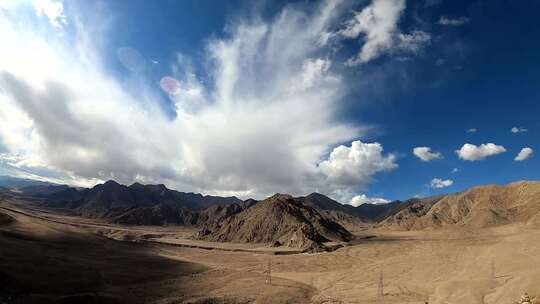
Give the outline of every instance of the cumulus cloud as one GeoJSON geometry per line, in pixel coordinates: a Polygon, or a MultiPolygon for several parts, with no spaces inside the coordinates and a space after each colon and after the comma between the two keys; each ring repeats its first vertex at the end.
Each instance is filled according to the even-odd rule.
{"type": "Polygon", "coordinates": [[[444,180],[439,178],[435,178],[431,180],[430,184],[431,188],[435,189],[439,189],[449,187],[453,185],[453,180],[448,180],[450,179],[444,180]]]}
{"type": "Polygon", "coordinates": [[[470,161],[474,161],[483,160],[488,157],[491,156],[506,152],[506,150],[503,146],[494,144],[492,143],[482,144],[478,146],[472,144],[466,143],[458,150],[455,151],[462,160],[470,161]]]}
{"type": "Polygon", "coordinates": [[[469,22],[470,21],[469,18],[465,17],[460,17],[452,19],[444,16],[441,16],[441,17],[437,23],[440,25],[449,26],[458,26],[463,25],[469,22]]]}
{"type": "Polygon", "coordinates": [[[515,161],[522,161],[526,160],[532,156],[534,152],[532,148],[528,147],[524,147],[526,148],[522,148],[518,154],[515,158],[515,161]]]}
{"type": "Polygon", "coordinates": [[[384,155],[382,145],[378,143],[364,143],[360,141],[353,141],[350,147],[342,145],[334,148],[327,159],[319,164],[318,168],[324,177],[324,186],[332,191],[340,191],[355,186],[360,188],[364,188],[372,181],[372,177],[378,172],[387,171],[397,168],[396,158],[394,154],[390,154],[384,155]]]}
{"type": "Polygon", "coordinates": [[[512,129],[511,127],[511,132],[515,134],[517,133],[521,133],[529,131],[528,130],[528,129],[520,127],[513,127],[512,129]]]}
{"type": "Polygon", "coordinates": [[[363,204],[386,204],[391,202],[392,201],[382,198],[372,197],[368,197],[364,194],[360,194],[362,195],[357,195],[352,198],[348,204],[357,207],[363,204]]]}
{"type": "MultiPolygon", "coordinates": [[[[181,83],[180,90],[169,96],[176,112],[173,118],[164,112],[157,97],[159,79],[146,85],[128,86],[112,77],[100,57],[100,53],[94,44],[98,34],[80,24],[74,37],[42,36],[42,31],[0,16],[0,36],[3,40],[0,59],[0,138],[5,157],[17,156],[10,168],[47,175],[71,184],[88,185],[112,178],[124,183],[136,181],[150,183],[161,182],[182,190],[258,197],[276,192],[303,194],[317,190],[336,196],[367,187],[377,173],[397,168],[394,154],[384,154],[382,144],[354,141],[362,135],[362,126],[343,123],[337,119],[340,103],[349,86],[339,69],[332,64],[331,51],[318,44],[322,34],[338,23],[337,17],[341,12],[335,1],[328,1],[313,10],[302,11],[300,6],[288,6],[273,20],[264,22],[257,18],[230,23],[227,37],[207,41],[208,70],[200,72],[210,75],[213,82],[206,86],[181,55],[172,67],[172,76],[181,83]],[[76,48],[68,47],[63,38],[75,39],[76,48]],[[335,146],[352,141],[350,146],[335,146]]],[[[125,70],[139,77],[140,71],[125,70]]]]}
{"type": "Polygon", "coordinates": [[[452,173],[458,173],[460,170],[457,168],[453,168],[452,171],[452,173]]]}
{"type": "Polygon", "coordinates": [[[408,34],[399,32],[397,25],[402,13],[405,9],[405,0],[373,0],[373,2],[354,15],[354,17],[345,23],[345,27],[339,31],[339,35],[345,38],[352,39],[365,35],[365,41],[360,51],[355,57],[351,58],[347,61],[347,65],[352,66],[368,62],[378,57],[387,52],[402,52],[417,53],[429,42],[431,38],[430,34],[422,31],[414,31],[408,34]]]}
{"type": "Polygon", "coordinates": [[[442,154],[439,152],[432,152],[430,147],[415,147],[413,150],[413,154],[422,160],[422,161],[427,162],[434,160],[443,158],[442,154]]]}

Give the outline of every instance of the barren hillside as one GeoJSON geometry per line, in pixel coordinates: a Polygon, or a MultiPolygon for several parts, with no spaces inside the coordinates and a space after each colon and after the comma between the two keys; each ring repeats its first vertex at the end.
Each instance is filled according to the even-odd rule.
{"type": "Polygon", "coordinates": [[[431,229],[445,227],[464,226],[474,228],[478,228],[501,225],[518,222],[533,222],[539,220],[540,204],[540,182],[532,181],[522,181],[509,184],[505,186],[495,185],[478,186],[463,192],[435,198],[421,200],[411,204],[381,222],[378,226],[389,229],[406,230],[412,230],[431,229]]]}
{"type": "Polygon", "coordinates": [[[267,243],[275,245],[284,245],[297,248],[321,248],[326,241],[347,241],[351,235],[348,231],[339,224],[323,216],[315,209],[298,202],[288,195],[277,194],[245,210],[220,221],[205,225],[199,234],[200,239],[211,241],[227,241],[249,243],[267,243]]]}

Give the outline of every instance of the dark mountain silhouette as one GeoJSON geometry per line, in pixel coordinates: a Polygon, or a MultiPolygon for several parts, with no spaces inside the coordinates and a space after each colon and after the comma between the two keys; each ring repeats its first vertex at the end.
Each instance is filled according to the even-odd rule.
{"type": "MultiPolygon", "coordinates": [[[[216,204],[222,204],[241,203],[242,201],[235,197],[226,197],[204,196],[192,193],[185,193],[169,189],[163,185],[144,185],[136,183],[128,187],[120,184],[114,181],[107,181],[106,183],[99,185],[87,190],[82,199],[78,210],[82,215],[92,217],[106,217],[111,218],[116,217],[129,210],[133,213],[133,208],[151,207],[155,207],[153,213],[157,210],[169,210],[177,208],[186,208],[190,210],[201,210],[209,206],[216,204]]],[[[149,212],[147,208],[145,212],[149,212]]]]}
{"type": "Polygon", "coordinates": [[[326,196],[318,193],[313,193],[304,197],[294,198],[298,201],[319,211],[323,215],[349,229],[353,229],[364,227],[370,222],[370,219],[358,212],[354,206],[342,204],[326,196]]]}
{"type": "MultiPolygon", "coordinates": [[[[56,205],[62,207],[66,207],[69,203],[76,202],[80,201],[85,193],[83,189],[75,188],[65,185],[37,185],[33,186],[29,186],[18,189],[23,194],[29,196],[44,198],[51,207],[56,205]]],[[[71,208],[77,204],[70,207],[71,208]]]]}
{"type": "Polygon", "coordinates": [[[197,225],[199,217],[199,213],[181,205],[173,203],[158,203],[160,204],[150,206],[134,207],[123,212],[119,215],[113,218],[113,222],[128,225],[183,225],[188,226],[197,225]]]}
{"type": "Polygon", "coordinates": [[[112,219],[117,223],[131,225],[174,225],[197,226],[222,220],[251,206],[254,202],[250,201],[246,202],[226,204],[224,205],[214,205],[202,210],[194,210],[176,203],[160,203],[156,205],[139,207],[135,207],[125,211],[120,215],[112,219]]]}
{"type": "Polygon", "coordinates": [[[324,216],[314,208],[306,205],[288,195],[276,194],[238,213],[232,215],[222,220],[204,225],[197,238],[204,240],[225,242],[226,241],[248,243],[261,243],[286,246],[305,249],[316,250],[325,248],[324,243],[329,241],[340,242],[348,241],[351,236],[350,232],[340,225],[324,216]]]}
{"type": "Polygon", "coordinates": [[[408,204],[408,201],[401,201],[397,200],[384,204],[372,204],[368,203],[355,207],[355,214],[360,215],[368,219],[373,222],[377,222],[387,217],[397,210],[403,206],[408,204]]]}

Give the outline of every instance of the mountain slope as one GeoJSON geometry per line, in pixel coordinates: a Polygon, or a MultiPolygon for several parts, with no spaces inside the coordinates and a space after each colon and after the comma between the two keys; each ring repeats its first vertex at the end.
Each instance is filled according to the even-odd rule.
{"type": "MultiPolygon", "coordinates": [[[[157,218],[161,217],[164,221],[169,222],[166,218],[170,218],[171,213],[187,214],[184,209],[194,211],[204,209],[215,204],[223,204],[242,203],[241,200],[235,197],[226,197],[204,196],[192,193],[185,193],[169,189],[163,185],[144,185],[137,183],[130,186],[121,185],[114,181],[107,181],[106,183],[98,185],[90,189],[83,191],[77,209],[83,216],[94,217],[116,218],[126,212],[131,213],[122,219],[139,218],[134,222],[154,222],[157,218]],[[153,219],[146,220],[141,218],[145,214],[152,214],[153,219]],[[142,208],[138,211],[135,211],[136,208],[142,208]],[[163,214],[157,215],[162,210],[163,214]]],[[[171,222],[176,222],[183,223],[184,221],[193,222],[188,217],[171,222]]]]}
{"type": "Polygon", "coordinates": [[[10,176],[0,175],[0,186],[2,187],[9,188],[13,188],[17,189],[30,186],[45,186],[56,185],[52,183],[35,180],[23,178],[19,178],[10,176]]]}
{"type": "Polygon", "coordinates": [[[305,205],[288,195],[277,194],[223,220],[205,225],[201,230],[198,236],[199,239],[213,241],[226,241],[248,243],[264,243],[278,245],[284,245],[297,248],[324,248],[323,243],[330,241],[340,242],[349,240],[351,234],[339,224],[321,215],[316,209],[305,205]]]}
{"type": "Polygon", "coordinates": [[[464,227],[478,228],[501,225],[518,222],[526,222],[539,218],[540,208],[540,182],[532,181],[523,181],[509,184],[505,186],[495,185],[478,186],[463,192],[444,196],[421,200],[408,206],[382,222],[377,226],[389,229],[410,230],[433,229],[448,227],[464,227]]]}
{"type": "Polygon", "coordinates": [[[113,222],[121,224],[132,225],[160,225],[158,226],[167,225],[181,225],[190,226],[198,224],[199,214],[196,212],[179,204],[169,203],[158,203],[160,204],[150,206],[134,207],[123,212],[119,215],[113,218],[113,222]]]}
{"type": "Polygon", "coordinates": [[[175,203],[161,203],[150,206],[134,207],[113,218],[113,222],[128,225],[179,225],[190,226],[201,225],[206,223],[210,223],[222,220],[232,215],[240,212],[252,205],[250,201],[239,203],[235,203],[223,205],[214,205],[203,210],[194,210],[175,203]]]}

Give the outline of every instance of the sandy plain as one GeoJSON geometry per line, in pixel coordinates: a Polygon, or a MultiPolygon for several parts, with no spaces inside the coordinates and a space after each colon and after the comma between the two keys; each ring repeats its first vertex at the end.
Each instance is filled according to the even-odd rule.
{"type": "Polygon", "coordinates": [[[352,244],[331,252],[317,253],[274,254],[273,250],[260,245],[230,244],[205,244],[204,248],[178,246],[166,243],[186,241],[197,230],[189,227],[134,227],[113,225],[105,222],[72,216],[60,210],[44,210],[26,201],[4,200],[0,205],[0,303],[421,303],[512,304],[525,292],[534,295],[540,294],[540,228],[531,225],[515,224],[480,230],[455,229],[449,230],[402,232],[369,229],[355,232],[359,239],[352,244]],[[271,272],[271,283],[268,283],[268,268],[271,272]]]}

